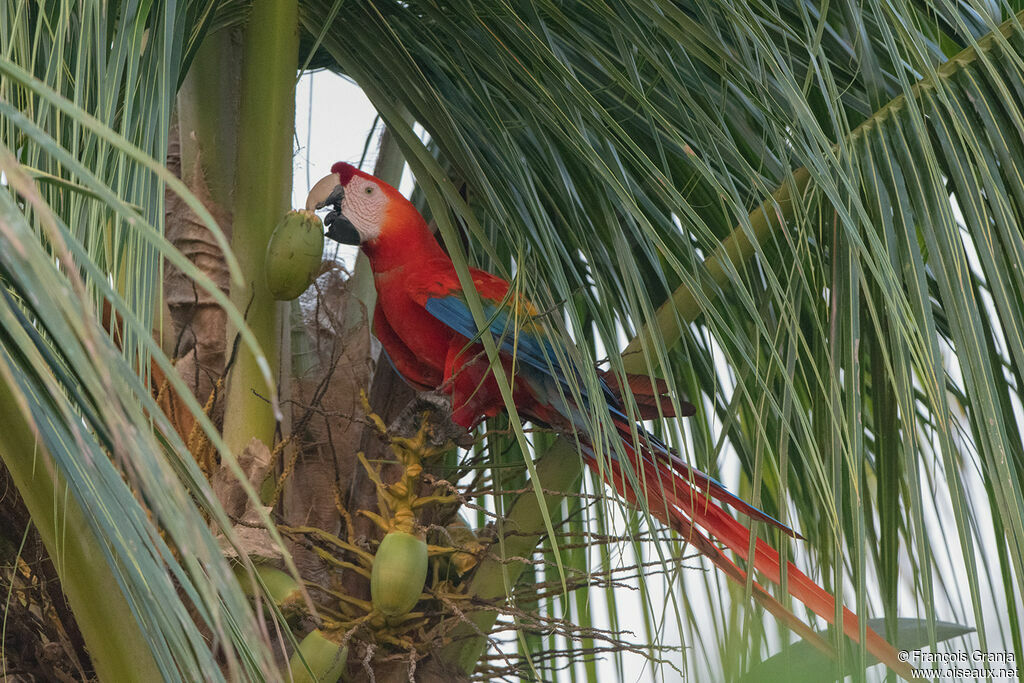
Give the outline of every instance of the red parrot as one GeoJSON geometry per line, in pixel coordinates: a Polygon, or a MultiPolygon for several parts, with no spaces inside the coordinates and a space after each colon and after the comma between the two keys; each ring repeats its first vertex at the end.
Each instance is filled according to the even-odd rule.
{"type": "MultiPolygon", "coordinates": [[[[793,530],[727,491],[721,483],[691,467],[623,412],[622,390],[613,373],[601,373],[601,398],[587,395],[578,371],[532,318],[538,315],[534,305],[511,291],[508,281],[480,269],[469,270],[484,307],[519,414],[535,423],[578,436],[585,461],[633,505],[644,495],[650,513],[671,527],[734,581],[746,586],[747,576],[708,536],[714,537],[743,559],[749,557],[750,531],[711,499],[717,500],[799,538],[793,530]],[[594,402],[606,401],[629,462],[628,469],[612,454],[601,471],[587,433],[586,415],[594,402]],[[630,470],[644,489],[639,495],[625,477],[630,470]],[[575,404],[569,387],[575,387],[584,405],[575,404]]],[[[451,397],[453,421],[469,430],[506,407],[481,342],[479,334],[454,266],[413,204],[387,183],[342,161],[310,191],[306,209],[332,208],[324,220],[329,238],[343,244],[359,246],[369,259],[378,296],[372,329],[397,371],[416,389],[446,393],[451,397]]],[[[789,593],[831,624],[835,623],[836,607],[834,597],[789,562],[787,571],[789,593]]],[[[627,379],[643,420],[673,414],[664,383],[632,375],[627,379]]],[[[826,643],[754,581],[753,597],[797,632],[831,653],[826,643]]],[[[895,648],[868,627],[866,643],[867,651],[909,680],[909,666],[899,662],[895,648]]],[[[753,566],[771,581],[780,583],[780,557],[768,544],[758,538],[754,547],[753,566]]],[[[844,607],[843,631],[859,643],[858,618],[844,607]]],[[[684,414],[693,415],[694,406],[682,403],[684,414]]]]}

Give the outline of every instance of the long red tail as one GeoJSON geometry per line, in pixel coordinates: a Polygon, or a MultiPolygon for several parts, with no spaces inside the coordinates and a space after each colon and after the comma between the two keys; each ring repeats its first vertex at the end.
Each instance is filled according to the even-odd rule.
{"type": "MultiPolygon", "coordinates": [[[[630,458],[634,475],[642,482],[648,508],[653,516],[671,527],[735,582],[746,586],[747,574],[731,560],[698,527],[720,541],[740,557],[748,557],[750,545],[750,530],[723,510],[712,498],[718,499],[734,505],[739,499],[725,491],[718,482],[689,467],[652,438],[638,456],[628,436],[628,423],[619,426],[626,452],[630,458]]],[[[836,603],[834,597],[791,563],[787,563],[788,592],[817,615],[833,625],[836,620],[836,603]]],[[[833,648],[800,619],[771,596],[762,586],[753,581],[753,597],[797,633],[825,652],[834,655],[833,648]]],[[[866,628],[866,650],[907,680],[912,680],[909,664],[899,661],[897,650],[872,629],[866,628]]],[[[779,554],[762,540],[756,539],[752,565],[776,585],[782,580],[779,554]]],[[[604,464],[603,475],[629,503],[637,505],[636,493],[624,476],[621,462],[610,458],[604,464]]],[[[844,633],[855,642],[860,642],[859,621],[853,612],[843,607],[842,626],[844,633]]],[[[743,511],[788,531],[788,527],[741,501],[743,511]]],[[[594,457],[587,457],[587,464],[596,471],[600,469],[594,457]]],[[[640,431],[641,440],[648,435],[640,431]]]]}

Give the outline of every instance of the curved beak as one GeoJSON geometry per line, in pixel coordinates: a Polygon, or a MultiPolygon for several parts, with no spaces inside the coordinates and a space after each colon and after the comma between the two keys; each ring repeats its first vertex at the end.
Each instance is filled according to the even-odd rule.
{"type": "Polygon", "coordinates": [[[344,195],[344,190],[338,182],[338,176],[335,174],[331,174],[321,179],[314,185],[306,199],[305,209],[310,211],[320,209],[330,204],[339,204],[344,195]],[[335,202],[335,196],[340,194],[335,202]]]}
{"type": "Polygon", "coordinates": [[[341,204],[344,198],[344,187],[338,183],[338,178],[336,174],[331,174],[318,181],[313,187],[307,197],[305,205],[306,210],[313,211],[329,206],[333,208],[324,219],[324,224],[328,228],[326,236],[342,244],[356,246],[360,245],[360,237],[358,232],[351,222],[341,212],[341,204]]]}

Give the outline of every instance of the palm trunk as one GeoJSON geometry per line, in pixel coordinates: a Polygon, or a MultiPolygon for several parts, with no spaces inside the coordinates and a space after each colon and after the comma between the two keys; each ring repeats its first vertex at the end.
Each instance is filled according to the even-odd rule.
{"type": "Polygon", "coordinates": [[[263,355],[259,358],[245,348],[239,348],[237,363],[231,372],[226,400],[224,434],[227,445],[238,454],[253,437],[267,444],[273,443],[277,419],[275,387],[265,386],[259,366],[266,364],[274,377],[279,366],[278,313],[280,307],[268,290],[263,276],[266,247],[273,229],[289,208],[291,191],[295,87],[298,64],[298,27],[296,0],[257,0],[253,5],[244,41],[236,175],[233,195],[234,221],[231,245],[242,269],[245,285],[232,292],[232,302],[246,314],[247,323],[259,342],[263,355]]]}

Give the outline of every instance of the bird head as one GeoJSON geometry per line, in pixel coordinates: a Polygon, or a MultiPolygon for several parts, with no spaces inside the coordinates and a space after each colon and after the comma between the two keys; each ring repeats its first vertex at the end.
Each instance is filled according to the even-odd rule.
{"type": "Polygon", "coordinates": [[[315,184],[306,200],[306,210],[314,210],[331,207],[330,211],[324,219],[328,237],[342,244],[359,245],[372,242],[381,236],[394,205],[407,203],[392,186],[344,162],[338,162],[331,168],[331,173],[315,184]]]}

